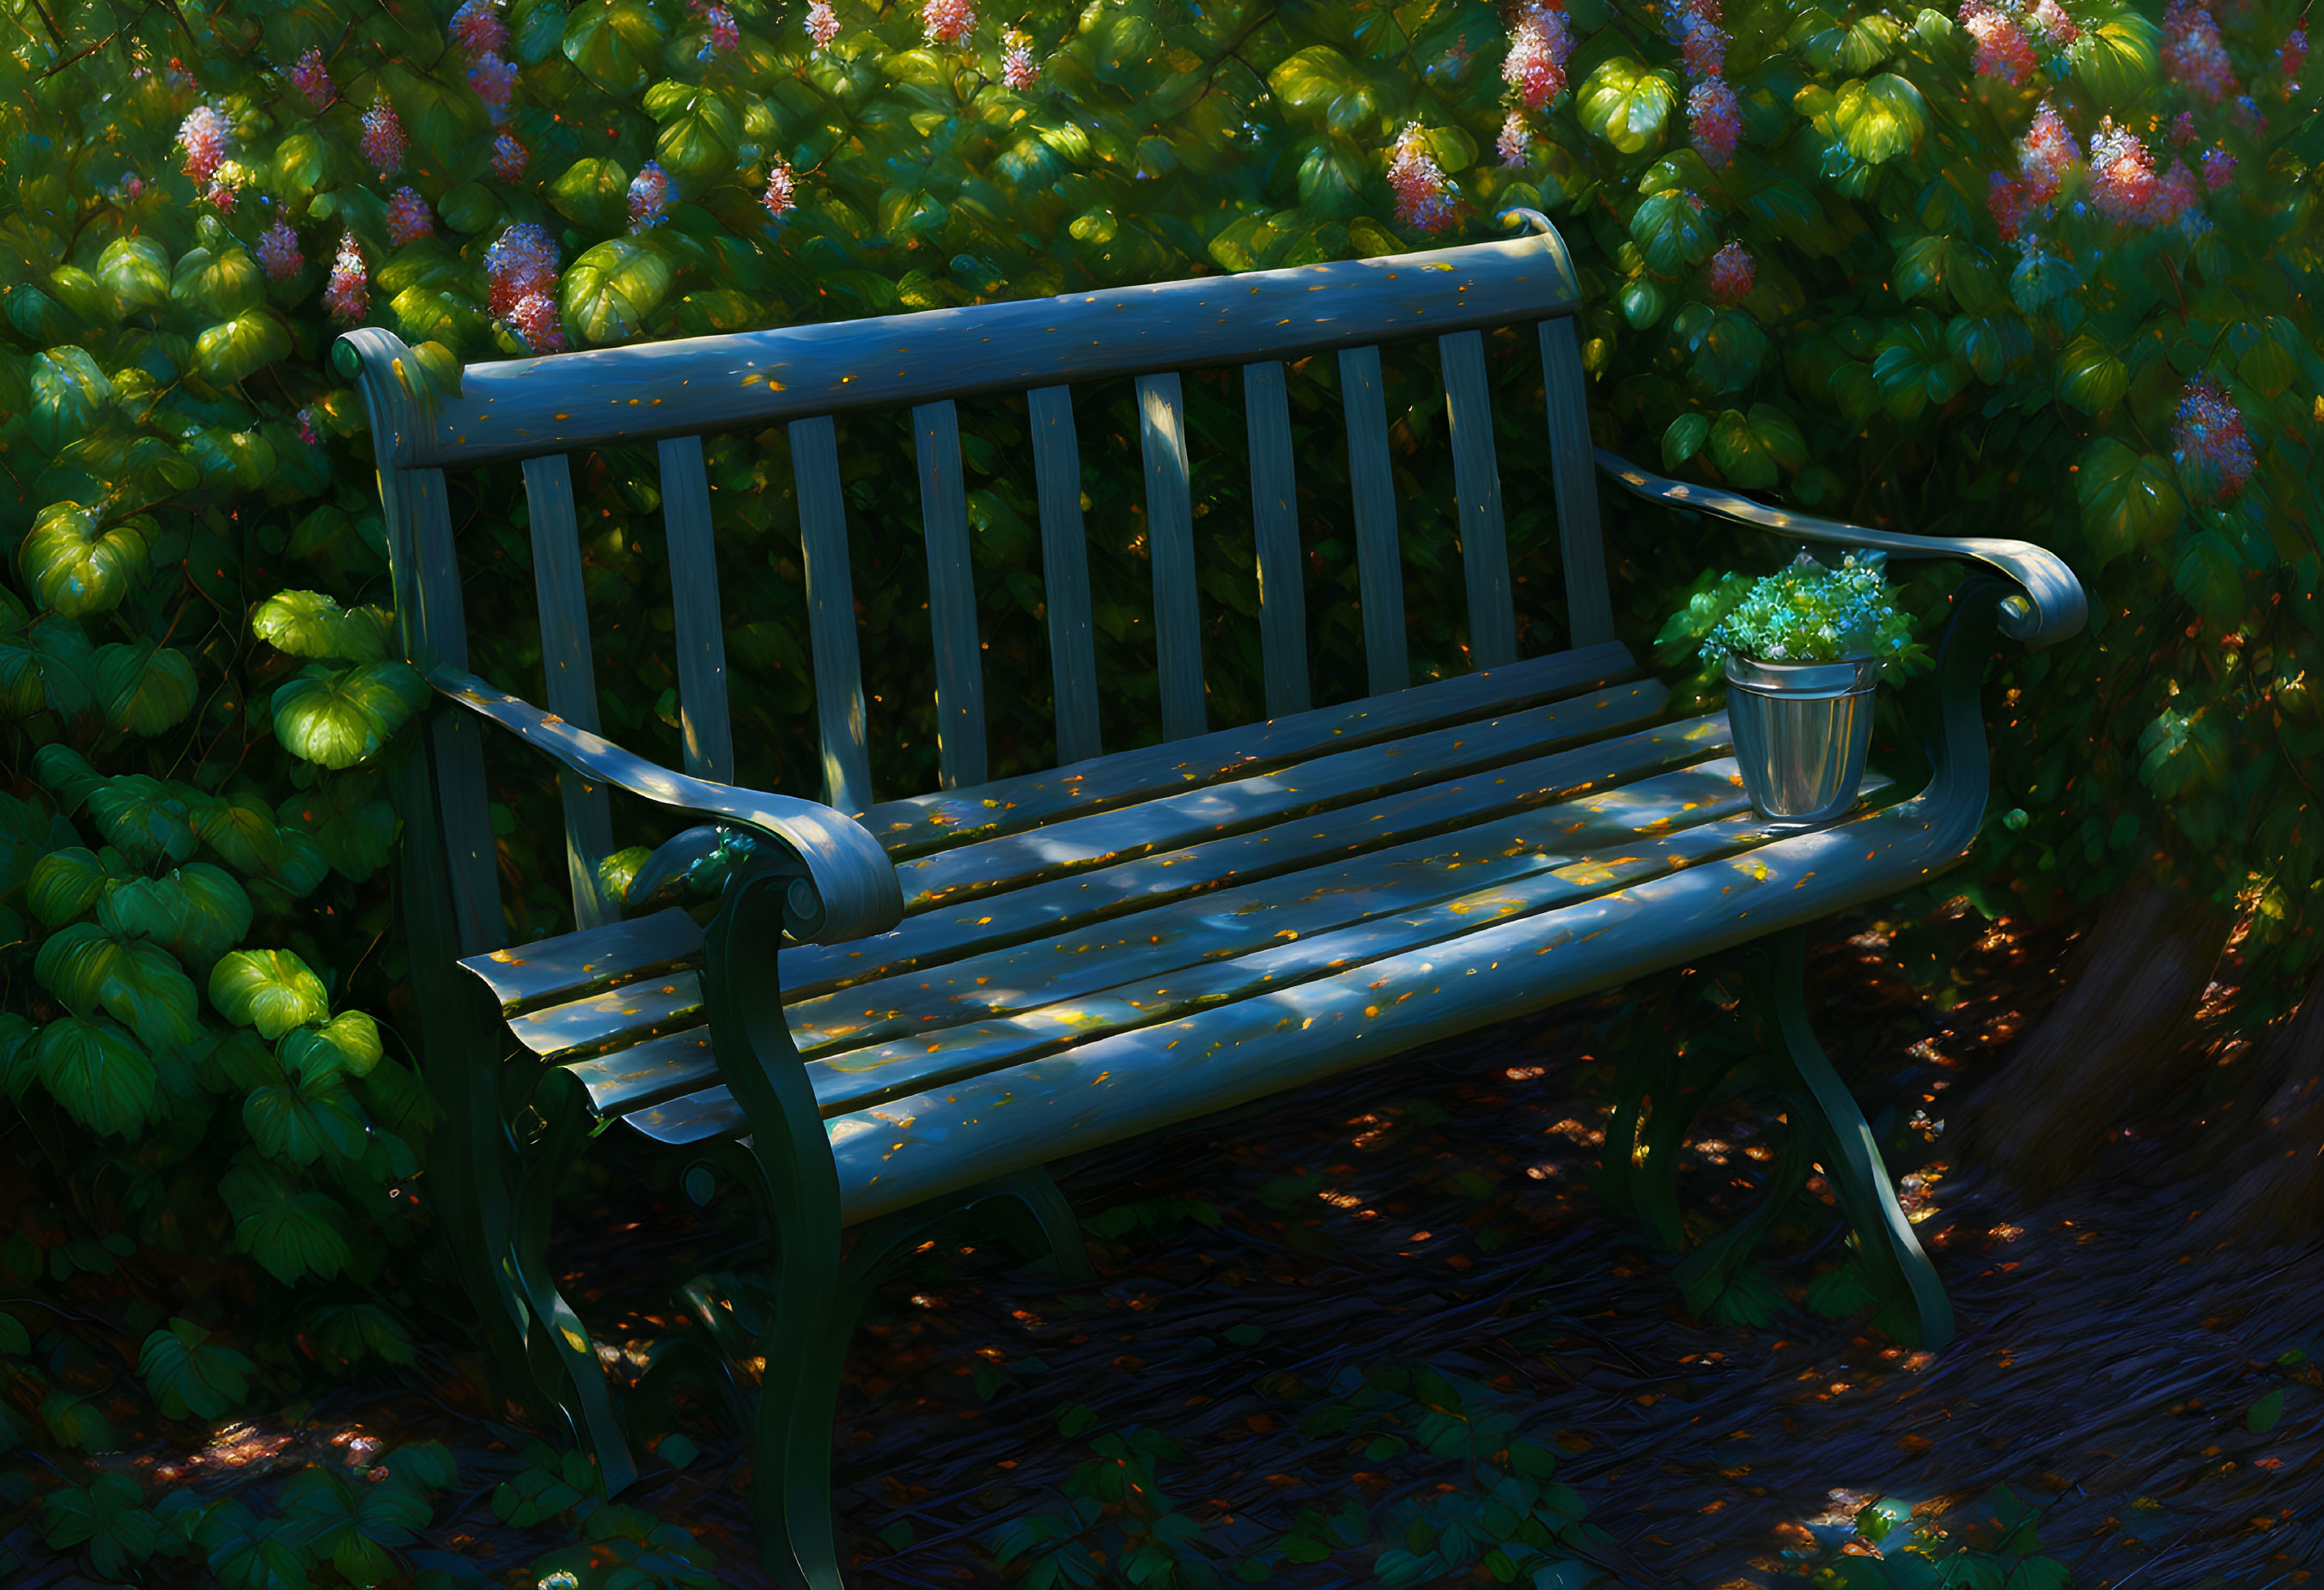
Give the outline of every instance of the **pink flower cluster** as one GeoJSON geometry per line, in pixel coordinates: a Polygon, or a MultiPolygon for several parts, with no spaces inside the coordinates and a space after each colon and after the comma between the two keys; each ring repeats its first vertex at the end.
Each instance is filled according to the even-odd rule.
{"type": "Polygon", "coordinates": [[[360,324],[368,315],[367,272],[361,248],[352,232],[346,232],[340,240],[324,295],[324,304],[333,319],[344,324],[360,324]]]}
{"type": "Polygon", "coordinates": [[[2231,64],[2220,37],[2217,23],[2203,0],[2172,0],[2163,20],[2163,41],[2157,53],[2171,80],[2204,103],[2216,105],[2237,93],[2231,64]]]}
{"type": "Polygon", "coordinates": [[[301,442],[310,446],[320,446],[320,439],[314,426],[314,411],[309,405],[297,411],[294,417],[297,436],[301,442]]]}
{"type": "Polygon", "coordinates": [[[2033,240],[2024,234],[2025,222],[2037,212],[2045,213],[2056,198],[2066,174],[2080,161],[2080,149],[2062,119],[2046,99],[2038,106],[2032,125],[2018,143],[2019,176],[2013,178],[2000,171],[1990,174],[1987,200],[2003,242],[2031,246],[2033,240]]]}
{"type": "Polygon", "coordinates": [[[2202,154],[2203,175],[2207,188],[2214,191],[2221,190],[2230,183],[2238,162],[2234,155],[2222,146],[2216,146],[2202,154]]]}
{"type": "Polygon", "coordinates": [[[2120,225],[2140,218],[2157,195],[2157,180],[2150,153],[2138,135],[2128,128],[2117,126],[2109,116],[2103,119],[2089,145],[2090,201],[2103,217],[2120,225]]]}
{"type": "Polygon", "coordinates": [[[1996,79],[2022,88],[2031,83],[2044,56],[2049,58],[2062,76],[2064,64],[2055,59],[2080,36],[2080,29],[2054,0],[1962,0],[1957,14],[1960,24],[1976,42],[1973,68],[1976,76],[1996,79]]]}
{"type": "Polygon", "coordinates": [[[183,118],[177,141],[186,153],[185,172],[198,185],[208,181],[226,158],[231,143],[231,126],[224,114],[210,105],[198,105],[183,118]]]}
{"type": "Polygon", "coordinates": [[[770,163],[768,184],[761,200],[773,216],[779,217],[796,207],[796,180],[794,170],[783,157],[775,156],[770,163]]]}
{"type": "Polygon", "coordinates": [[[1532,136],[1522,108],[1512,108],[1508,112],[1495,144],[1504,168],[1516,168],[1525,164],[1530,157],[1532,136]]]}
{"type": "Polygon", "coordinates": [[[286,282],[299,273],[304,263],[296,234],[285,221],[278,220],[262,234],[256,247],[256,258],[269,279],[276,282],[286,282]]]}
{"type": "Polygon", "coordinates": [[[379,172],[382,181],[401,169],[409,144],[396,111],[382,89],[371,108],[363,115],[360,147],[364,158],[379,172]]]}
{"type": "Polygon", "coordinates": [[[1562,0],[1526,0],[1508,32],[1508,49],[1502,66],[1502,79],[1516,90],[1522,109],[1537,112],[1549,107],[1567,88],[1565,64],[1575,46],[1574,35],[1562,0]]]}
{"type": "Polygon", "coordinates": [[[491,168],[495,180],[512,185],[521,179],[529,161],[529,153],[523,144],[506,130],[503,130],[496,136],[493,147],[491,168]]]}
{"type": "Polygon", "coordinates": [[[672,191],[672,183],[668,174],[658,162],[649,160],[631,181],[627,193],[630,228],[632,234],[642,233],[666,221],[665,208],[672,191]]]}
{"type": "Polygon", "coordinates": [[[805,17],[805,26],[817,51],[826,50],[841,32],[841,24],[831,0],[811,0],[805,17]]]}
{"type": "Polygon", "coordinates": [[[1406,125],[1391,148],[1388,180],[1396,196],[1397,221],[1406,226],[1425,232],[1436,232],[1450,225],[1456,217],[1457,190],[1428,152],[1420,124],[1414,122],[1406,125]]]}
{"type": "Polygon", "coordinates": [[[1753,289],[1755,279],[1755,260],[1738,240],[1729,239],[1713,256],[1705,267],[1706,279],[1713,302],[1723,305],[1736,304],[1748,297],[1753,289]]]}
{"type": "Polygon", "coordinates": [[[471,89],[486,106],[493,122],[499,123],[507,114],[519,75],[518,67],[496,55],[485,53],[469,65],[466,75],[471,89]]]}
{"type": "Polygon", "coordinates": [[[1023,92],[1029,90],[1038,81],[1039,69],[1033,57],[1034,41],[1030,35],[1019,30],[1011,29],[1005,34],[1002,75],[1005,86],[1013,91],[1023,92]]]}
{"type": "Polygon", "coordinates": [[[1665,29],[1681,51],[1682,60],[1692,81],[1687,105],[1692,145],[1713,170],[1724,170],[1731,162],[1742,133],[1738,99],[1723,75],[1728,38],[1723,30],[1720,0],[1676,0],[1665,13],[1665,29]]]}
{"type": "Polygon", "coordinates": [[[449,28],[455,39],[473,55],[497,54],[506,51],[511,35],[499,10],[497,0],[465,0],[451,18],[449,28]]]}
{"type": "Polygon", "coordinates": [[[725,5],[712,3],[708,0],[688,0],[688,8],[706,24],[705,41],[696,51],[697,61],[707,63],[723,54],[739,50],[740,39],[739,28],[733,14],[725,5]]]}
{"type": "Polygon", "coordinates": [[[385,220],[390,240],[398,246],[434,234],[432,216],[425,199],[413,188],[407,186],[398,190],[387,204],[385,220]]]}
{"type": "Polygon", "coordinates": [[[487,251],[485,257],[490,312],[508,322],[531,352],[538,354],[562,352],[565,347],[563,330],[554,300],[561,252],[545,229],[537,224],[524,223],[511,226],[487,251]]]}
{"type": "Polygon", "coordinates": [[[324,108],[335,98],[336,90],[319,48],[310,47],[301,54],[290,74],[294,84],[318,111],[324,108]]]}
{"type": "Polygon", "coordinates": [[[2229,393],[2219,381],[2207,374],[2190,381],[2183,392],[2172,430],[2173,457],[2182,481],[2197,503],[2225,503],[2243,491],[2256,467],[2254,446],[2229,393]]]}
{"type": "Polygon", "coordinates": [[[974,27],[976,19],[973,0],[925,0],[923,17],[925,35],[928,42],[949,46],[957,45],[966,39],[974,27]]]}

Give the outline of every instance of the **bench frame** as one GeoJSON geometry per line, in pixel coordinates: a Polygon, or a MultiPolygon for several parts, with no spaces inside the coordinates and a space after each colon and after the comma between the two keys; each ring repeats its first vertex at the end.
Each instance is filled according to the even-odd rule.
{"type": "MultiPolygon", "coordinates": [[[[790,421],[813,612],[851,614],[831,412],[918,402],[946,789],[982,783],[984,748],[953,397],[1031,388],[1061,761],[1100,752],[1071,412],[1063,384],[1179,364],[1189,312],[1246,367],[1265,650],[1269,716],[1303,710],[1308,693],[1281,358],[1338,350],[1348,418],[1369,683],[1375,697],[1406,684],[1397,530],[1374,340],[1435,333],[1445,365],[1477,667],[1516,660],[1480,328],[1539,322],[1572,647],[1613,641],[1574,310],[1582,294],[1561,241],[1541,216],[1517,211],[1531,236],[1418,254],[479,365],[440,392],[401,340],[376,328],[343,337],[335,357],[363,393],[376,451],[402,650],[441,698],[401,775],[404,886],[429,1086],[445,1112],[428,1171],[442,1234],[514,1397],[596,1453],[609,1495],[638,1476],[624,1423],[585,1326],[558,1290],[547,1253],[554,1183],[588,1132],[588,1101],[568,1073],[542,1068],[528,1098],[504,1098],[498,1010],[456,964],[504,945],[479,733],[488,719],[560,762],[576,916],[586,929],[617,918],[595,875],[611,846],[609,785],[754,837],[757,855],[726,879],[706,942],[707,1008],[717,1065],[752,1130],[693,1153],[684,1185],[699,1200],[738,1187],[779,1243],[767,1280],[779,1299],[762,1340],[740,1339],[707,1293],[689,1291],[741,1413],[755,1419],[754,1502],[768,1571],[821,1590],[841,1584],[827,1483],[831,1427],[841,1365],[857,1308],[901,1255],[963,1218],[997,1219],[1019,1250],[1086,1273],[1069,1208],[1038,1166],[871,1219],[844,1243],[838,1169],[770,971],[782,938],[834,945],[886,930],[903,906],[888,854],[854,817],[872,805],[853,624],[816,623],[814,652],[829,805],[734,787],[701,433],[790,421]],[[659,442],[676,597],[685,772],[661,768],[599,737],[567,450],[641,439],[659,442]],[[530,497],[549,690],[545,711],[471,674],[443,470],[521,461],[530,497]],[[910,348],[941,328],[951,359],[934,372],[910,348]],[[752,1357],[767,1365],[753,1397],[738,1365],[752,1357]]],[[[1600,450],[1593,463],[1636,497],[1782,536],[1984,565],[1959,591],[1932,685],[1932,781],[1916,799],[1909,858],[1931,874],[1962,855],[1981,822],[1988,778],[1978,689],[1994,630],[2042,645],[2080,627],[2084,598],[2062,562],[2024,543],[1914,537],[1791,513],[1722,490],[1662,480],[1600,450]]],[[[1773,1012],[1784,1045],[1771,1059],[1873,1267],[1910,1299],[1928,1346],[1952,1335],[1950,1308],[1896,1200],[1861,1114],[1809,1030],[1800,978],[1803,927],[1879,891],[1805,876],[1778,911],[1697,933],[1675,959],[1774,937],[1773,1012]]],[[[1176,374],[1139,374],[1166,739],[1204,728],[1182,407],[1176,374]]],[[[1600,986],[1658,968],[1619,966],[1600,986]]]]}

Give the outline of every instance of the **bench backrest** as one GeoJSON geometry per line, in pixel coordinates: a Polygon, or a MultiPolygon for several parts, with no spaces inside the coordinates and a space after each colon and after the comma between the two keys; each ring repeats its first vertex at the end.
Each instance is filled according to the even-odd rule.
{"type": "MultiPolygon", "coordinates": [[[[958,789],[987,779],[982,673],[955,400],[991,393],[1025,394],[1034,456],[1059,765],[1102,753],[1073,384],[1135,376],[1163,732],[1167,740],[1204,733],[1207,724],[1182,368],[1241,365],[1267,713],[1277,717],[1311,706],[1295,465],[1284,364],[1336,353],[1344,415],[1369,694],[1409,685],[1397,514],[1379,344],[1434,337],[1446,397],[1473,669],[1516,661],[1517,638],[1482,329],[1537,324],[1571,648],[1614,638],[1598,518],[1571,258],[1545,219],[1529,236],[1442,250],[847,321],[600,349],[468,367],[456,396],[435,392],[403,343],[377,328],[352,332],[377,453],[399,615],[416,665],[467,668],[467,641],[443,471],[519,463],[524,475],[549,711],[594,732],[598,705],[568,455],[613,444],[656,442],[674,603],[677,687],[686,772],[725,783],[734,779],[712,507],[701,437],[787,421],[796,483],[825,801],[853,814],[872,805],[867,722],[834,414],[910,406],[927,563],[942,784],[958,789]]],[[[436,764],[465,954],[502,941],[474,726],[438,727],[436,764]]],[[[599,896],[595,866],[613,847],[607,795],[564,774],[567,850],[579,926],[617,915],[599,896]]]]}

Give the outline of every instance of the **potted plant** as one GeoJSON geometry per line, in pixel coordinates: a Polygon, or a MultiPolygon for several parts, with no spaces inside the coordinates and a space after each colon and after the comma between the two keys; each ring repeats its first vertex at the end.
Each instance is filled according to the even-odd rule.
{"type": "Polygon", "coordinates": [[[1762,816],[1783,824],[1805,826],[1833,820],[1853,808],[1861,781],[1873,720],[1873,694],[1886,670],[1907,670],[1925,661],[1925,651],[1912,639],[1910,617],[1896,605],[1886,577],[1883,553],[1848,554],[1837,567],[1822,564],[1803,549],[1789,566],[1759,578],[1731,573],[1698,593],[1665,632],[1703,636],[1701,652],[1706,661],[1724,663],[1730,727],[1746,792],[1762,816]]]}

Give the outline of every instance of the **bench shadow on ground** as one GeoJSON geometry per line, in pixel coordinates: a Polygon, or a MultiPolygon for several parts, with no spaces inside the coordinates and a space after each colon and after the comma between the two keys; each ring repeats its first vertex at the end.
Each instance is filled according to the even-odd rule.
{"type": "MultiPolygon", "coordinates": [[[[1321,1391],[1349,1370],[1421,1363],[1481,1385],[1549,1445],[1605,1536],[1606,1584],[1729,1590],[1793,1582],[1842,1547],[1854,1509],[1882,1494],[1945,1507],[2006,1482],[2043,1510],[2040,1538],[2083,1590],[2250,1590],[2308,1584],[2324,1548],[2324,1374],[2278,1360],[2293,1346],[2324,1357],[2324,1262],[2314,1249],[2188,1251],[2177,1243],[2196,1200],[2166,1178],[2167,1142],[2121,1142],[2099,1174],[2037,1208],[1943,1168],[1943,1135],[1926,1144],[1920,1230],[1961,1315],[1960,1339],[1932,1357],[1803,1307],[1806,1281],[1836,1255],[1837,1222],[1820,1203],[1765,1267],[1782,1300],[1763,1327],[1698,1323],[1681,1307],[1668,1257],[1591,1194],[1612,1070],[1602,1048],[1623,992],[1408,1054],[1384,1066],[1059,1165],[1061,1185],[1095,1235],[1096,1282],[1072,1292],[973,1253],[928,1253],[877,1299],[851,1356],[837,1432],[839,1513],[862,1590],[1004,1583],[987,1540],[998,1525],[1058,1505],[1102,1432],[1158,1428],[1174,1443],[1152,1477],[1225,1570],[1275,1545],[1301,1515],[1362,1497],[1375,1511],[1447,1484],[1445,1466],[1301,1427],[1321,1391]],[[2277,1391],[2275,1422],[2248,1415],[2277,1391]]],[[[486,1416],[470,1364],[429,1355],[398,1383],[343,1388],[295,1424],[237,1424],[192,1455],[157,1445],[125,1457],[148,1478],[264,1502],[298,1466],[418,1438],[447,1442],[461,1478],[419,1546],[459,1555],[495,1583],[533,1585],[528,1563],[574,1537],[569,1520],[519,1528],[494,1515],[494,1487],[523,1470],[528,1432],[486,1416]]],[[[2055,993],[2062,937],[1991,931],[1960,951],[1950,1012],[1914,991],[1888,940],[1859,919],[1829,929],[1811,956],[1812,1001],[1824,1040],[1875,1123],[1942,1114],[2055,993]]],[[[665,1278],[717,1263],[724,1234],[709,1214],[631,1179],[655,1166],[610,1134],[567,1207],[567,1287],[628,1366],[681,1328],[665,1278]]],[[[728,1585],[761,1585],[742,1500],[745,1448],[713,1421],[690,1420],[700,1451],[680,1473],[658,1464],[622,1500],[692,1531],[728,1585]]],[[[1728,1195],[1748,1200],[1784,1128],[1743,1097],[1707,1114],[1689,1142],[1688,1207],[1714,1216],[1728,1195]]],[[[1260,1580],[1294,1587],[1377,1585],[1377,1538],[1269,1567],[1260,1580]]],[[[38,1553],[37,1590],[77,1585],[72,1558],[38,1553]]]]}

